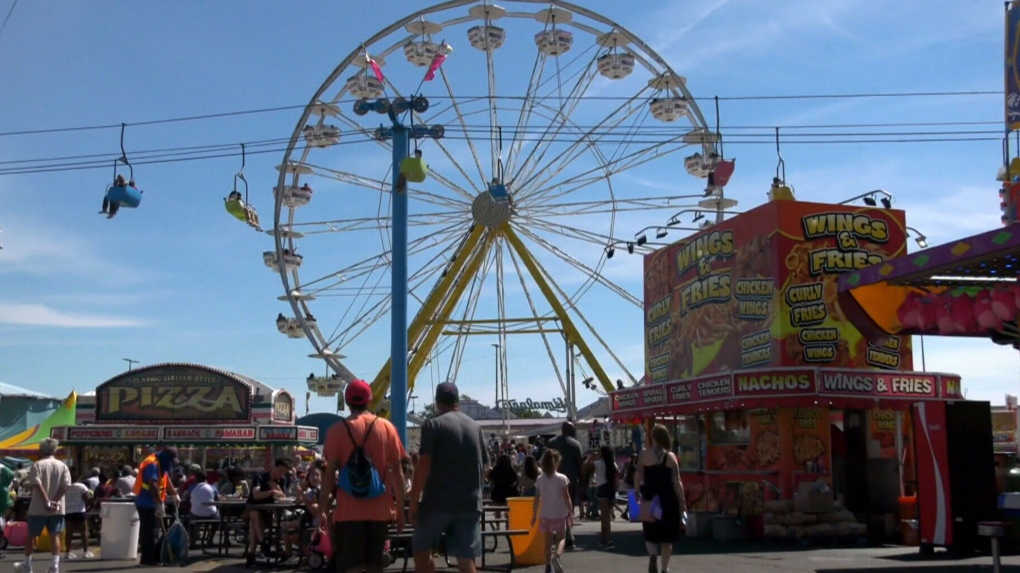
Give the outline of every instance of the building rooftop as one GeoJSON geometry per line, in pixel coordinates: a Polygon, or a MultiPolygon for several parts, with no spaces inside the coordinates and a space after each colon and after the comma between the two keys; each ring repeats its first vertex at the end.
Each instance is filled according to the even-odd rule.
{"type": "Polygon", "coordinates": [[[31,390],[13,385],[0,382],[0,397],[27,397],[51,400],[59,400],[59,398],[31,390]]]}

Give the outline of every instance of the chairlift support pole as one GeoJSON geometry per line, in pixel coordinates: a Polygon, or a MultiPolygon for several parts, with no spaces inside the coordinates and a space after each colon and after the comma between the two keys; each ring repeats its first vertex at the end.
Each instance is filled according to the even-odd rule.
{"type": "Polygon", "coordinates": [[[407,229],[408,223],[407,184],[399,185],[400,164],[407,156],[409,145],[409,131],[391,110],[389,116],[392,122],[392,179],[391,190],[392,212],[392,226],[391,327],[391,390],[390,404],[391,420],[396,427],[400,441],[406,445],[408,368],[407,300],[408,287],[407,272],[407,229]]]}

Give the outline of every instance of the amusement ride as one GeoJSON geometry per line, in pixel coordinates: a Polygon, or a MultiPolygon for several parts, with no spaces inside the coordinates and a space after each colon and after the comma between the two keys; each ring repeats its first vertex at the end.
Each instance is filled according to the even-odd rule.
{"type": "Polygon", "coordinates": [[[418,378],[430,368],[442,379],[457,380],[469,344],[496,348],[505,366],[510,335],[531,335],[541,340],[540,351],[551,362],[566,401],[574,405],[573,376],[583,376],[587,386],[605,391],[638,382],[590,319],[623,301],[639,314],[642,294],[623,287],[602,268],[618,247],[643,254],[657,245],[621,235],[621,222],[654,213],[714,213],[718,221],[737,203],[722,194],[734,164],[723,159],[718,131],[710,128],[682,77],[642,40],[608,17],[567,2],[455,0],[419,10],[378,31],[347,55],[318,88],[300,116],[280,166],[270,233],[275,245],[264,253],[264,264],[278,273],[291,313],[277,316],[278,331],[291,338],[308,338],[327,373],[308,377],[309,390],[323,396],[335,395],[350,380],[363,377],[373,385],[376,408],[399,416],[418,378]],[[391,360],[371,363],[388,328],[394,332],[391,360]],[[605,367],[611,361],[622,379],[616,385],[605,367]]]}

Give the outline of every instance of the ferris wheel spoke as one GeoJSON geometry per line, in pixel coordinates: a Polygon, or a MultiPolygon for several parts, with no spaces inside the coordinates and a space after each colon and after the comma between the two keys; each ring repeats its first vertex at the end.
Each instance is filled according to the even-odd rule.
{"type": "MultiPolygon", "coordinates": [[[[512,249],[508,249],[512,263],[524,294],[530,308],[532,316],[538,324],[542,324],[545,317],[540,315],[537,309],[533,298],[525,280],[526,272],[521,267],[520,262],[512,249]]],[[[548,357],[552,365],[559,384],[564,395],[569,395],[565,381],[554,353],[548,335],[544,330],[540,328],[540,334],[548,357]]]]}
{"type": "MultiPolygon", "coordinates": [[[[490,174],[490,178],[496,178],[499,171],[499,151],[496,140],[499,124],[496,95],[496,82],[494,62],[494,49],[484,49],[486,57],[489,116],[489,142],[491,166],[490,174]]],[[[487,181],[489,177],[482,180],[487,181]]]]}
{"type": "MultiPolygon", "coordinates": [[[[643,308],[643,302],[625,289],[601,274],[601,270],[592,268],[573,257],[555,245],[526,228],[518,228],[519,232],[528,237],[534,242],[565,262],[615,293],[628,302],[639,308],[643,308]]],[[[600,259],[600,264],[605,260],[600,259]]]]}
{"type": "MultiPolygon", "coordinates": [[[[435,168],[430,170],[430,175],[452,191],[463,197],[469,201],[473,200],[474,195],[461,186],[457,185],[447,178],[439,174],[435,168]]],[[[471,179],[466,173],[454,156],[452,155],[442,143],[442,139],[432,139],[432,142],[436,144],[455,168],[459,171],[464,178],[466,182],[470,183],[471,179]]],[[[420,124],[424,125],[428,125],[432,122],[422,117],[423,116],[412,109],[408,111],[412,118],[418,118],[420,124]]],[[[448,82],[447,83],[444,75],[443,75],[454,109],[459,109],[457,102],[448,82]]],[[[396,97],[404,98],[403,94],[398,90],[396,86],[387,80],[396,97]]],[[[472,152],[476,155],[476,163],[481,167],[477,160],[477,155],[472,148],[472,152]]],[[[461,116],[458,110],[458,117],[462,117],[461,116]]]]}
{"type": "MultiPolygon", "coordinates": [[[[556,203],[548,203],[520,205],[516,207],[518,216],[535,217],[566,217],[617,212],[640,211],[672,210],[687,207],[676,202],[688,196],[675,196],[671,197],[644,197],[640,198],[556,203]]],[[[694,204],[690,207],[696,208],[694,204]]]]}
{"type": "Polygon", "coordinates": [[[532,69],[526,95],[522,102],[516,125],[510,145],[505,167],[506,173],[512,173],[514,163],[521,151],[524,141],[524,129],[530,124],[531,114],[535,104],[533,100],[537,97],[541,79],[548,56],[542,50],[536,50],[535,60],[532,69]]]}
{"type": "Polygon", "coordinates": [[[512,178],[516,187],[523,190],[527,185],[520,183],[522,179],[526,181],[542,163],[544,159],[570,121],[571,116],[583,99],[583,95],[587,92],[596,76],[592,68],[592,63],[596,60],[592,58],[579,77],[567,97],[567,106],[564,110],[556,106],[550,106],[543,104],[546,100],[552,98],[553,94],[536,101],[535,105],[545,108],[555,116],[545,128],[542,134],[531,148],[528,154],[519,167],[515,164],[512,178]]]}
{"type": "Polygon", "coordinates": [[[630,117],[641,110],[644,106],[636,105],[640,97],[644,92],[644,88],[615,110],[597,125],[588,130],[559,154],[557,158],[545,170],[529,172],[528,177],[521,186],[526,192],[521,198],[522,200],[540,193],[544,190],[547,183],[556,177],[582,155],[588,149],[595,153],[601,165],[588,171],[591,172],[602,170],[608,175],[612,174],[607,164],[612,164],[605,156],[593,135],[604,129],[611,130],[616,128],[630,117]]]}
{"type": "MultiPolygon", "coordinates": [[[[540,78],[534,90],[534,95],[530,100],[529,116],[534,109],[547,100],[557,97],[556,106],[540,106],[552,111],[539,142],[549,134],[555,122],[556,118],[561,116],[563,98],[561,93],[562,77],[557,73],[543,80],[540,78]],[[552,80],[556,80],[557,88],[555,93],[551,92],[543,97],[538,97],[538,93],[541,87],[552,80]]],[[[578,71],[570,75],[566,81],[577,80],[566,100],[570,105],[567,116],[571,115],[581,100],[578,90],[583,86],[584,94],[587,90],[587,86],[594,78],[594,73],[588,78],[591,66],[589,61],[585,66],[581,66],[578,71]]],[[[510,173],[518,174],[518,161],[524,138],[519,141],[512,165],[506,170],[510,173]]],[[[571,66],[585,58],[596,46],[594,44],[586,50],[577,54],[567,65],[571,66]]],[[[525,160],[526,164],[534,155],[537,149],[537,142],[525,160]]],[[[559,57],[557,57],[557,72],[559,69],[559,57]]],[[[529,121],[524,124],[525,129],[530,123],[530,116],[529,121]]],[[[536,83],[533,77],[532,83],[536,83]]],[[[557,132],[563,127],[557,128],[557,132]]]]}
{"type": "MultiPolygon", "coordinates": [[[[385,194],[390,193],[390,183],[386,181],[339,170],[309,164],[319,175],[328,176],[342,182],[385,194]]],[[[464,201],[430,192],[417,187],[408,187],[408,198],[443,207],[458,208],[466,211],[470,205],[464,201]]],[[[429,173],[433,178],[466,197],[471,197],[471,195],[451,183],[435,171],[429,173]]]]}
{"type": "MultiPolygon", "coordinates": [[[[570,308],[574,311],[573,313],[586,327],[588,331],[599,343],[602,347],[613,359],[616,363],[626,374],[631,381],[636,383],[636,380],[629,370],[592,325],[577,306],[555,280],[536,260],[535,263],[546,280],[558,294],[561,300],[570,301],[570,308]]],[[[595,366],[593,363],[589,366],[595,366]]]]}
{"type": "MultiPolygon", "coordinates": [[[[470,130],[466,122],[465,117],[461,109],[461,104],[459,100],[455,95],[446,73],[444,69],[440,66],[439,73],[447,90],[448,97],[450,98],[450,104],[457,117],[459,123],[464,132],[466,141],[475,165],[478,170],[480,181],[483,183],[489,179],[486,175],[477,149],[474,140],[469,136],[470,130]]],[[[471,178],[467,175],[456,160],[455,161],[448,151],[446,155],[450,158],[451,162],[455,164],[464,176],[466,180],[470,182],[471,178]]],[[[439,139],[435,141],[439,144],[439,139]]]]}
{"type": "MultiPolygon", "coordinates": [[[[332,283],[333,286],[377,269],[389,266],[392,250],[386,250],[382,252],[365,258],[345,267],[309,281],[300,284],[300,289],[306,289],[311,286],[333,279],[338,279],[338,283],[332,283]]],[[[458,221],[448,226],[409,241],[408,248],[409,255],[419,254],[424,251],[442,245],[441,241],[451,234],[461,232],[463,221],[458,221]]],[[[307,291],[306,294],[314,294],[328,289],[330,287],[322,287],[313,291],[307,291]]]]}
{"type": "Polygon", "coordinates": [[[466,346],[467,335],[471,329],[469,318],[475,316],[485,281],[492,268],[492,263],[494,259],[494,255],[490,253],[480,272],[473,279],[461,317],[461,321],[457,326],[457,331],[463,335],[455,338],[451,361],[447,375],[447,380],[456,380],[458,374],[462,365],[463,357],[466,346]]]}
{"type": "MultiPolygon", "coordinates": [[[[438,171],[430,169],[429,174],[430,177],[469,201],[473,200],[474,196],[468,191],[462,187],[457,185],[438,171]]],[[[458,201],[454,204],[465,205],[463,201],[458,201]]],[[[463,173],[463,171],[457,164],[456,168],[463,173]]]]}
{"type": "MultiPolygon", "coordinates": [[[[350,219],[338,219],[319,221],[300,222],[291,226],[291,230],[298,230],[307,237],[311,235],[342,232],[352,232],[390,228],[391,217],[365,217],[350,219]],[[325,229],[313,231],[312,227],[325,229]]],[[[429,212],[428,213],[408,214],[408,227],[428,226],[448,223],[456,221],[463,221],[464,215],[462,211],[429,212]]]]}
{"type": "Polygon", "coordinates": [[[609,235],[592,231],[579,227],[568,225],[562,223],[524,217],[520,221],[521,223],[546,229],[548,231],[556,233],[568,238],[586,241],[596,245],[603,246],[618,240],[609,235]]]}
{"type": "MultiPolygon", "coordinates": [[[[341,345],[348,344],[366,331],[380,319],[389,313],[391,306],[391,292],[388,288],[383,293],[379,294],[379,299],[370,306],[364,305],[357,315],[350,323],[348,327],[342,330],[338,327],[331,336],[327,346],[337,343],[341,345]]],[[[427,265],[417,272],[415,276],[409,277],[409,282],[415,283],[419,286],[445,267],[444,261],[427,265]]],[[[418,288],[412,285],[412,290],[418,288]]]]}
{"type": "MultiPolygon", "coordinates": [[[[544,190],[529,195],[532,205],[541,205],[546,202],[561,198],[584,189],[604,178],[593,179],[593,175],[602,170],[607,175],[606,182],[609,175],[618,175],[651,161],[659,159],[679,151],[681,147],[675,144],[684,142],[682,135],[665,141],[649,144],[643,148],[599,166],[574,175],[549,187],[549,177],[537,183],[535,188],[544,190]],[[556,188],[562,188],[557,192],[551,192],[556,188]]],[[[552,177],[558,175],[558,170],[552,177]]]]}
{"type": "Polygon", "coordinates": [[[388,140],[377,138],[373,130],[366,129],[354,120],[341,112],[340,115],[336,116],[338,120],[345,124],[350,130],[350,132],[363,136],[365,140],[373,142],[380,147],[389,151],[393,148],[388,140]]]}

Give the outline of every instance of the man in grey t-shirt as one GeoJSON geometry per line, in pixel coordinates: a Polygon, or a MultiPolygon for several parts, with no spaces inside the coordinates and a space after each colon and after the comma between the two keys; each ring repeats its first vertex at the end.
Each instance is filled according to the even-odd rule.
{"type": "Polygon", "coordinates": [[[474,559],[481,555],[481,533],[480,522],[482,506],[483,468],[489,462],[482,431],[476,422],[459,410],[459,392],[455,384],[447,382],[437,386],[435,401],[438,415],[422,424],[419,460],[414,475],[410,499],[410,515],[415,528],[412,543],[416,573],[433,573],[432,551],[444,533],[448,554],[457,558],[459,573],[476,573],[474,559]]]}

